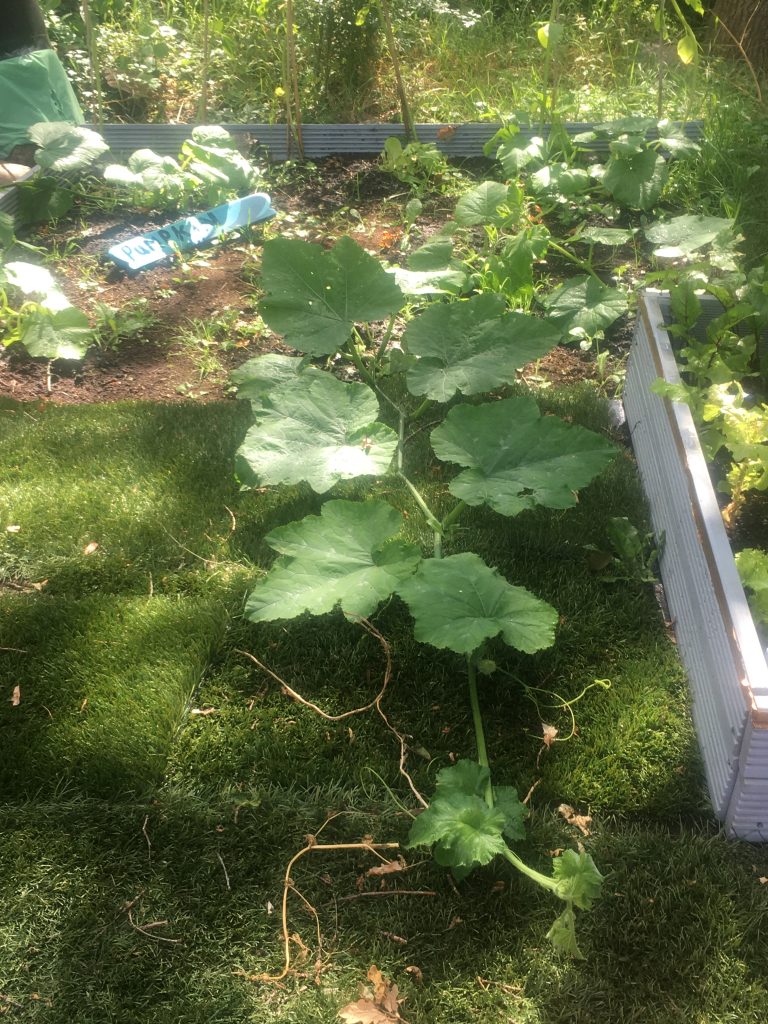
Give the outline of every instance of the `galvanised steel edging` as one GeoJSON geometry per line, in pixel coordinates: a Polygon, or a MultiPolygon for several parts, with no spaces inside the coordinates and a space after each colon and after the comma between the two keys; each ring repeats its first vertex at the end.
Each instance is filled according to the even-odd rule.
{"type": "Polygon", "coordinates": [[[683,663],[688,673],[693,701],[693,716],[714,811],[733,835],[754,841],[768,841],[768,666],[740,582],[709,473],[688,406],[657,397],[649,388],[659,377],[673,384],[680,380],[670,339],[664,325],[664,297],[658,293],[641,293],[624,394],[626,416],[655,531],[667,536],[660,569],[683,663]]]}
{"type": "MultiPolygon", "coordinates": [[[[381,153],[387,138],[394,136],[404,139],[403,124],[361,123],[357,124],[307,124],[303,126],[302,135],[305,156],[312,157],[346,154],[370,155],[381,153]]],[[[176,155],[183,141],[188,138],[193,126],[188,124],[121,124],[90,125],[101,133],[112,149],[119,152],[151,147],[159,155],[176,155]]],[[[419,124],[414,127],[420,142],[433,142],[448,157],[478,157],[483,155],[483,146],[502,127],[501,123],[479,122],[459,124],[419,124]]],[[[296,144],[291,142],[285,124],[224,124],[224,128],[243,143],[244,148],[253,143],[266,147],[272,160],[279,161],[296,155],[296,144]]],[[[702,137],[703,121],[680,123],[687,137],[695,141],[702,137]]],[[[520,129],[521,138],[526,138],[549,133],[549,127],[527,126],[520,129]]],[[[594,123],[574,123],[564,125],[569,134],[574,135],[594,129],[594,123]]],[[[598,154],[608,155],[608,142],[600,139],[589,146],[598,154]]],[[[657,137],[657,132],[651,131],[648,138],[657,137]]]]}

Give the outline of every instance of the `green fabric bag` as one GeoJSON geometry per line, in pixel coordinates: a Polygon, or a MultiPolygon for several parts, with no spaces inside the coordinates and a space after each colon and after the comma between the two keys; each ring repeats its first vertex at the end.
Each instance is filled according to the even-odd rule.
{"type": "Polygon", "coordinates": [[[63,65],[53,50],[43,49],[0,61],[0,156],[8,156],[15,146],[30,142],[27,133],[30,126],[41,121],[62,121],[78,124],[84,123],[84,117],[63,65]]]}

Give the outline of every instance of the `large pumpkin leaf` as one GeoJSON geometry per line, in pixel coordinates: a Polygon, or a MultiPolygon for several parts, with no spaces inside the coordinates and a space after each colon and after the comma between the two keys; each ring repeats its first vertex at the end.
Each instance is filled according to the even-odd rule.
{"type": "Polygon", "coordinates": [[[269,403],[269,394],[279,386],[293,381],[300,373],[308,378],[325,376],[323,371],[311,366],[302,357],[293,357],[270,353],[247,361],[231,373],[230,378],[238,389],[238,397],[250,400],[256,412],[269,403]]]}
{"type": "Polygon", "coordinates": [[[564,336],[578,328],[592,338],[599,331],[603,331],[627,311],[628,307],[627,297],[624,291],[609,286],[590,276],[580,275],[566,281],[541,301],[548,312],[548,319],[559,328],[564,336]]]}
{"type": "Polygon", "coordinates": [[[526,653],[532,653],[552,645],[558,616],[554,608],[535,597],[523,588],[512,585],[474,553],[467,552],[440,559],[429,559],[422,562],[417,573],[398,587],[397,591],[408,605],[415,620],[415,635],[418,640],[462,654],[474,652],[484,641],[501,633],[507,644],[526,653]]]}
{"type": "Polygon", "coordinates": [[[418,362],[407,373],[407,387],[413,395],[425,395],[434,401],[447,402],[459,391],[466,395],[482,393],[515,380],[517,369],[541,357],[557,344],[560,334],[556,327],[544,321],[522,313],[506,313],[503,297],[485,292],[466,301],[432,305],[419,317],[412,320],[404,333],[403,340],[409,354],[419,356],[418,362]]]}
{"type": "Polygon", "coordinates": [[[246,614],[254,621],[270,621],[283,618],[292,618],[305,612],[324,614],[340,604],[343,611],[352,616],[369,616],[381,602],[391,595],[397,584],[414,572],[421,558],[419,547],[394,539],[402,527],[402,516],[387,503],[377,501],[359,502],[334,500],[324,503],[320,516],[312,516],[273,530],[266,538],[267,542],[282,555],[266,579],[253,590],[246,605],[246,614]]]}
{"type": "MultiPolygon", "coordinates": [[[[651,209],[659,199],[668,175],[666,161],[652,149],[641,148],[639,152],[622,153],[616,151],[607,164],[602,180],[604,186],[616,201],[629,208],[646,211],[651,209]]],[[[612,149],[621,143],[612,143],[612,149]]]]}
{"type": "Polygon", "coordinates": [[[29,139],[38,146],[35,156],[36,163],[42,168],[59,172],[68,172],[91,166],[109,147],[102,137],[93,130],[63,122],[40,122],[31,126],[28,131],[29,139]]]}
{"type": "Polygon", "coordinates": [[[534,400],[527,397],[517,397],[478,406],[461,405],[451,410],[443,423],[432,432],[431,442],[439,459],[468,467],[450,483],[450,492],[472,506],[487,504],[501,515],[512,516],[537,505],[553,508],[566,508],[576,504],[576,491],[590,482],[616,456],[615,446],[600,435],[552,416],[542,417],[534,400]]]}
{"type": "Polygon", "coordinates": [[[653,255],[662,258],[678,258],[689,255],[712,243],[719,234],[732,230],[734,221],[730,219],[699,215],[682,215],[665,222],[658,222],[645,229],[646,238],[657,246],[653,255]]]}
{"type": "Polygon", "coordinates": [[[380,320],[397,312],[404,304],[404,297],[393,276],[385,271],[379,262],[346,235],[328,252],[320,246],[297,239],[276,238],[265,243],[262,266],[262,284],[268,294],[259,307],[267,324],[298,350],[314,355],[329,355],[345,344],[355,323],[380,320]]]}
{"type": "Polygon", "coordinates": [[[308,482],[315,492],[324,493],[341,479],[386,473],[397,446],[397,434],[388,427],[376,421],[379,411],[375,394],[365,384],[341,382],[330,374],[302,373],[289,383],[278,386],[270,392],[269,405],[257,413],[257,422],[248,432],[237,454],[237,471],[244,483],[255,485],[308,482]]]}
{"type": "Polygon", "coordinates": [[[504,219],[504,215],[499,212],[499,208],[507,202],[509,193],[508,186],[496,181],[485,181],[463,193],[458,201],[455,209],[454,218],[457,223],[462,226],[487,225],[498,224],[504,219]]]}

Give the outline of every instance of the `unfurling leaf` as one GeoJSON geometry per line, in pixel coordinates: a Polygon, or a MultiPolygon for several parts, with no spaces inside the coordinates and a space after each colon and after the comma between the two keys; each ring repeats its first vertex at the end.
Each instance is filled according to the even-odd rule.
{"type": "Polygon", "coordinates": [[[561,899],[572,902],[581,909],[589,910],[600,894],[603,878],[589,854],[567,849],[562,855],[553,861],[553,877],[558,881],[557,892],[561,899]]]}
{"type": "Polygon", "coordinates": [[[576,938],[575,925],[575,916],[573,908],[570,903],[554,922],[547,934],[548,938],[558,952],[571,956],[577,959],[584,959],[576,938]]]}

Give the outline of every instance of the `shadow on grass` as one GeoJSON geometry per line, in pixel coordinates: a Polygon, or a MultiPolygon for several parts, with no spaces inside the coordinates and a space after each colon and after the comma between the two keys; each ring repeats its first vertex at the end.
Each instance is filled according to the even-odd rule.
{"type": "MultiPolygon", "coordinates": [[[[146,805],[109,805],[91,802],[25,806],[3,811],[0,845],[0,932],[4,945],[3,992],[24,1008],[24,1018],[54,1024],[129,1019],[144,1022],[332,1021],[339,1007],[356,997],[370,963],[376,963],[407,996],[402,1015],[413,1024],[525,1021],[554,1024],[640,1020],[654,1024],[680,1024],[692,1020],[760,1021],[766,998],[763,934],[768,912],[755,870],[756,852],[742,844],[731,844],[704,827],[641,827],[615,819],[609,833],[595,835],[595,854],[610,875],[604,897],[592,913],[578,915],[586,962],[555,959],[543,936],[557,909],[554,901],[502,866],[481,870],[457,891],[432,863],[412,868],[407,888],[434,891],[437,896],[361,898],[357,879],[373,862],[366,855],[319,854],[306,858],[293,874],[295,884],[319,912],[324,942],[319,983],[314,985],[316,945],[313,922],[294,896],[289,926],[310,949],[303,959],[299,942],[292,944],[298,973],[281,986],[258,986],[238,975],[274,971],[282,965],[278,912],[282,875],[289,855],[301,846],[300,832],[317,827],[326,812],[278,799],[236,813],[233,801],[210,805],[188,798],[166,797],[146,805]],[[12,880],[24,863],[22,886],[12,880]],[[405,970],[418,966],[423,982],[405,970]]],[[[354,841],[370,831],[380,840],[403,838],[405,823],[368,804],[328,827],[325,841],[354,841]]],[[[568,841],[562,825],[547,816],[535,822],[535,845],[568,841]]],[[[368,880],[361,891],[380,891],[368,880]]]]}

